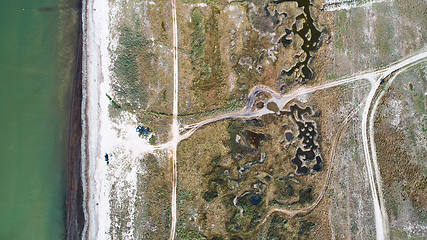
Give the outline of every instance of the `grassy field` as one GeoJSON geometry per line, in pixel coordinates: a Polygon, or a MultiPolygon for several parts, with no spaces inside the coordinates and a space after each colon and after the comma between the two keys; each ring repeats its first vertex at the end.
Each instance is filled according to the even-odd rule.
{"type": "Polygon", "coordinates": [[[392,232],[391,237],[421,239],[426,236],[422,226],[427,225],[427,198],[426,194],[427,182],[427,164],[426,160],[427,154],[427,134],[426,130],[427,116],[425,109],[426,98],[425,93],[427,89],[425,72],[427,65],[421,64],[398,76],[389,88],[385,89],[385,93],[381,101],[381,108],[376,117],[375,126],[377,130],[375,136],[381,173],[383,181],[387,211],[392,232]]]}
{"type": "MultiPolygon", "coordinates": [[[[305,115],[306,120],[315,122],[319,152],[324,160],[322,170],[301,176],[295,176],[295,166],[290,162],[301,143],[297,138],[289,142],[285,140],[284,132],[298,133],[298,127],[286,116],[268,115],[255,119],[240,119],[220,121],[203,127],[178,145],[177,239],[349,239],[370,239],[375,237],[374,215],[361,138],[361,111],[357,111],[347,125],[342,125],[345,118],[362,104],[369,90],[367,81],[356,82],[302,96],[287,105],[297,104],[303,107],[308,106],[319,113],[317,117],[305,115]],[[263,225],[261,222],[270,208],[301,209],[313,203],[327,182],[326,173],[333,164],[333,170],[327,194],[318,206],[309,214],[292,218],[282,214],[273,214],[263,225]],[[265,135],[259,147],[251,146],[247,131],[265,135]]],[[[179,53],[179,122],[184,125],[241,109],[251,88],[256,85],[266,85],[279,92],[286,93],[301,87],[313,86],[371,69],[381,68],[423,47],[427,36],[425,27],[427,4],[420,0],[411,1],[395,0],[332,12],[322,11],[323,1],[311,1],[310,13],[314,19],[314,25],[321,34],[317,49],[309,53],[314,57],[307,63],[314,75],[312,79],[302,80],[299,74],[280,74],[305,59],[302,50],[303,39],[296,34],[287,35],[285,41],[280,39],[292,29],[301,27],[303,9],[295,2],[276,3],[264,1],[223,2],[209,1],[178,1],[177,10],[179,53]]],[[[173,90],[172,34],[169,2],[115,1],[120,10],[114,17],[112,53],[113,93],[107,96],[111,102],[110,114],[117,119],[123,111],[134,114],[142,125],[150,127],[155,135],[154,144],[170,141],[170,131],[173,90]]],[[[424,237],[426,221],[426,140],[427,124],[425,86],[425,65],[414,68],[395,80],[381,102],[375,124],[375,135],[392,237],[398,239],[424,237]]],[[[156,153],[141,159],[133,197],[112,198],[112,232],[118,238],[126,238],[119,232],[128,232],[127,223],[135,221],[135,235],[161,239],[167,238],[170,227],[170,176],[169,155],[156,153]]],[[[117,182],[111,193],[116,196],[135,187],[117,182]]],[[[267,102],[269,96],[258,96],[257,101],[267,102]]],[[[311,38],[309,32],[304,38],[311,38]]]]}

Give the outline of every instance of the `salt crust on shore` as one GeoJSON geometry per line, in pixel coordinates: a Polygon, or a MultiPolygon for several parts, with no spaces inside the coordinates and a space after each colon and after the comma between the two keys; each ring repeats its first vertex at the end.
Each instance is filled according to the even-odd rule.
{"type": "MultiPolygon", "coordinates": [[[[87,0],[86,7],[84,27],[86,31],[84,36],[83,83],[83,92],[82,117],[83,121],[82,146],[82,182],[83,180],[85,224],[83,232],[83,239],[111,239],[110,232],[111,228],[110,209],[110,194],[112,183],[116,182],[120,185],[125,182],[127,186],[125,191],[117,191],[116,199],[121,199],[124,194],[132,200],[136,198],[137,175],[138,165],[136,159],[146,152],[154,150],[146,140],[141,139],[134,130],[137,124],[136,117],[124,112],[118,119],[111,120],[108,111],[110,102],[106,94],[112,95],[111,91],[110,56],[109,47],[115,46],[114,41],[110,44],[112,34],[109,28],[111,12],[109,6],[109,1],[97,0],[87,0]],[[106,165],[103,157],[106,152],[110,157],[110,166],[106,165]]],[[[132,238],[134,226],[129,226],[131,231],[121,234],[123,238],[132,238]]],[[[131,200],[128,207],[131,211],[131,219],[134,211],[131,200]]]]}

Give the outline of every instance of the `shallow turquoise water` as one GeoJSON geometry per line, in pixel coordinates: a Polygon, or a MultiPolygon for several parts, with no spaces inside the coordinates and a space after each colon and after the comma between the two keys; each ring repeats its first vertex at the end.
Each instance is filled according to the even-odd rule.
{"type": "Polygon", "coordinates": [[[58,0],[2,0],[0,6],[0,127],[0,239],[65,239],[66,198],[67,156],[68,133],[72,78],[72,71],[76,40],[75,27],[70,19],[76,18],[75,9],[57,7],[65,5],[58,0]],[[67,28],[67,33],[58,30],[67,28]]]}

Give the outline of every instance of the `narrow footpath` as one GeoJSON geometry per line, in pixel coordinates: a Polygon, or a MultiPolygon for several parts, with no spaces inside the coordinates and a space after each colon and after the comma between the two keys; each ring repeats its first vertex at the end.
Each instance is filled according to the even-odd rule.
{"type": "Polygon", "coordinates": [[[172,171],[173,169],[172,178],[172,186],[171,209],[171,230],[170,239],[173,240],[175,236],[176,220],[176,198],[177,176],[177,146],[179,142],[179,126],[177,118],[178,114],[178,44],[176,12],[176,0],[171,0],[172,9],[173,27],[173,46],[174,78],[173,107],[173,112],[172,135],[172,142],[171,146],[172,150],[172,171]]]}

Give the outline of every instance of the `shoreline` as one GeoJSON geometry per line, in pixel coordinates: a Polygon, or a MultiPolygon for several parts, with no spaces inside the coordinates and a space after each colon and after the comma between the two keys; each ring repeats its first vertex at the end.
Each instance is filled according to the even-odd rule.
{"type": "Polygon", "coordinates": [[[110,41],[109,32],[109,2],[97,0],[83,0],[82,9],[83,38],[82,53],[82,108],[81,117],[82,121],[81,162],[81,171],[83,199],[84,223],[81,239],[109,239],[108,235],[110,224],[110,181],[108,177],[108,170],[110,166],[107,166],[104,160],[104,153],[110,153],[112,149],[112,145],[109,141],[114,140],[111,130],[111,122],[108,111],[109,101],[105,94],[109,92],[110,87],[109,70],[110,61],[108,49],[110,41]]]}
{"type": "Polygon", "coordinates": [[[83,45],[82,16],[82,11],[83,9],[82,2],[81,0],[77,3],[79,8],[78,17],[79,21],[78,26],[78,40],[74,76],[72,93],[70,117],[68,152],[68,177],[66,204],[67,212],[66,229],[67,233],[66,236],[67,240],[81,239],[84,224],[83,201],[83,194],[81,174],[81,141],[82,127],[81,123],[82,91],[82,57],[83,45]]]}

